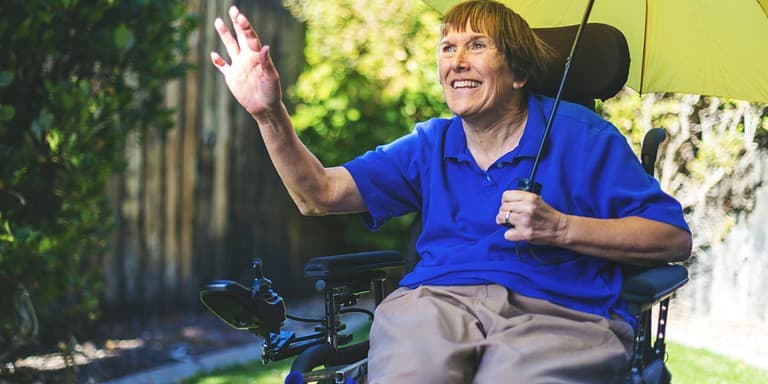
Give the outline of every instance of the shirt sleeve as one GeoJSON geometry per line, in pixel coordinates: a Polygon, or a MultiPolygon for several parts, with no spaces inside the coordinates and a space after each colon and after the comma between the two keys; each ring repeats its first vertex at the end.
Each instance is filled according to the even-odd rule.
{"type": "Polygon", "coordinates": [[[583,166],[579,168],[581,175],[579,179],[583,184],[577,190],[584,192],[579,194],[578,199],[589,203],[584,205],[591,207],[593,216],[601,218],[616,218],[636,216],[673,225],[689,231],[680,203],[662,190],[657,180],[646,172],[624,137],[614,126],[607,122],[591,139],[589,148],[584,154],[583,166]]]}
{"type": "Polygon", "coordinates": [[[420,130],[418,124],[416,129],[412,133],[402,137],[389,144],[380,146],[342,165],[351,173],[368,211],[362,214],[363,221],[373,232],[391,218],[403,215],[418,210],[421,205],[420,176],[420,161],[421,155],[425,150],[420,130]]]}

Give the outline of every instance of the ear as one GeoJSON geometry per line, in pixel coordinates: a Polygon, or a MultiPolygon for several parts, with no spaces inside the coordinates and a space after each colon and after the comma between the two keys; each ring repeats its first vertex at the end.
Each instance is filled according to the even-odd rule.
{"type": "Polygon", "coordinates": [[[529,80],[530,76],[526,73],[518,68],[512,66],[511,70],[514,77],[513,83],[513,87],[515,90],[519,90],[525,87],[525,86],[529,80]]]}

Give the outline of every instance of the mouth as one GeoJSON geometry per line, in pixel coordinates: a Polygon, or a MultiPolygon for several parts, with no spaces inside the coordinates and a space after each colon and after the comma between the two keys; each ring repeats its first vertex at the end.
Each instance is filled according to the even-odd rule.
{"type": "Polygon", "coordinates": [[[477,88],[482,84],[478,81],[470,80],[456,80],[451,83],[451,87],[454,89],[472,89],[477,88]]]}

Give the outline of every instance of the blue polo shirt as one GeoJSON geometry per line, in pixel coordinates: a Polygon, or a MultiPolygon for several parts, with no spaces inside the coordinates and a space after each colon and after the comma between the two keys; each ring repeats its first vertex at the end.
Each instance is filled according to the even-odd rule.
{"type": "MultiPolygon", "coordinates": [[[[518,147],[502,156],[485,171],[478,166],[468,149],[461,120],[457,117],[450,119],[433,119],[416,125],[413,132],[344,164],[353,177],[368,209],[362,216],[370,229],[375,230],[391,218],[416,211],[421,212],[423,229],[415,245],[421,261],[400,282],[400,286],[499,284],[525,296],[542,299],[573,309],[608,317],[615,313],[634,324],[619,296],[623,279],[620,266],[607,260],[555,247],[535,246],[526,242],[510,242],[502,237],[507,228],[495,222],[503,191],[516,188],[518,178],[528,178],[554,101],[540,95],[530,95],[528,121],[518,147]]],[[[542,184],[541,197],[552,207],[567,214],[598,218],[616,218],[636,216],[667,223],[688,230],[680,204],[661,190],[656,180],[646,174],[625,138],[615,127],[595,113],[579,105],[561,102],[535,180],[542,184]]]]}

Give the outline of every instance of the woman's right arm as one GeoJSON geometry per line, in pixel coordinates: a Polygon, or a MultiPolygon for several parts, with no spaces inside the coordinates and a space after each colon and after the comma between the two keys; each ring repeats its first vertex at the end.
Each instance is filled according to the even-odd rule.
{"type": "Polygon", "coordinates": [[[270,157],[280,177],[302,214],[307,215],[318,215],[361,212],[367,209],[350,173],[343,167],[325,168],[299,139],[294,130],[287,110],[283,102],[279,75],[269,55],[269,46],[263,46],[246,17],[234,5],[229,11],[236,37],[227,29],[222,19],[216,18],[214,25],[231,60],[229,64],[216,52],[211,52],[211,60],[224,76],[226,84],[235,98],[256,120],[270,157]]]}

